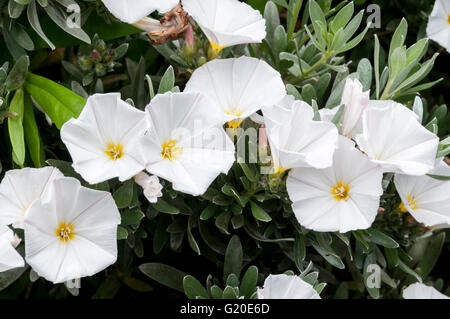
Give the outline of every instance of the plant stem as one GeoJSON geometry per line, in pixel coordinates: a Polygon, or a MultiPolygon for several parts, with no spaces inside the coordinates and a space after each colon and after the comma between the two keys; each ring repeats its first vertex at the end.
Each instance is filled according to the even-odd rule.
{"type": "Polygon", "coordinates": [[[297,23],[298,18],[303,2],[303,0],[291,0],[290,9],[291,9],[291,13],[289,16],[287,30],[287,36],[288,40],[289,40],[293,39],[294,35],[295,27],[297,23]]]}
{"type": "Polygon", "coordinates": [[[320,60],[316,62],[316,63],[306,70],[301,73],[300,79],[303,79],[322,65],[327,62],[327,60],[331,57],[333,53],[331,52],[326,52],[325,54],[324,52],[320,60]]]}

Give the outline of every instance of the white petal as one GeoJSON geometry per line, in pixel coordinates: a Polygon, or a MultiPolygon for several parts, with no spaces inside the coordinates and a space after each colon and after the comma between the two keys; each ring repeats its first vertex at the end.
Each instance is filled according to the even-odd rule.
{"type": "Polygon", "coordinates": [[[372,163],[368,158],[355,148],[353,142],[344,137],[339,137],[339,148],[334,153],[332,167],[323,169],[307,168],[296,168],[290,171],[286,185],[289,196],[293,203],[292,207],[296,217],[300,224],[307,228],[322,232],[329,231],[338,231],[342,233],[352,230],[369,228],[375,219],[379,205],[379,200],[382,193],[382,168],[372,163]],[[340,183],[348,186],[348,198],[337,200],[331,190],[340,183]]]}
{"type": "MultiPolygon", "coordinates": [[[[434,179],[428,176],[411,176],[400,174],[396,174],[394,179],[396,188],[400,196],[405,207],[412,216],[419,222],[429,226],[435,226],[443,224],[450,224],[450,181],[442,181],[434,179]],[[410,207],[407,197],[414,198],[414,206],[410,207]]],[[[430,174],[450,176],[450,167],[442,160],[430,174]]]]}
{"type": "Polygon", "coordinates": [[[32,268],[41,276],[52,282],[57,283],[92,275],[100,271],[116,261],[117,255],[117,226],[120,222],[120,215],[112,197],[109,193],[89,189],[81,186],[77,180],[72,178],[61,178],[54,181],[54,186],[51,193],[45,202],[39,200],[34,202],[30,208],[25,219],[26,259],[32,268]],[[56,233],[61,223],[70,224],[73,228],[74,237],[64,243],[56,233]]]}
{"type": "Polygon", "coordinates": [[[74,169],[87,181],[91,184],[99,183],[118,176],[121,181],[128,180],[144,168],[141,152],[138,146],[138,141],[145,133],[148,128],[144,112],[136,109],[120,99],[120,94],[116,93],[97,94],[90,97],[78,119],[73,119],[64,124],[61,130],[61,138],[66,145],[72,157],[74,169]],[[106,152],[110,143],[122,146],[122,156],[113,161],[106,152]]]}
{"type": "Polygon", "coordinates": [[[157,10],[162,13],[167,12],[178,4],[179,0],[102,0],[103,3],[114,16],[124,22],[132,24],[138,21],[147,16],[154,11],[157,10]]]}
{"type": "Polygon", "coordinates": [[[273,105],[280,101],[286,94],[285,86],[279,73],[262,60],[243,56],[236,59],[213,60],[195,70],[192,76],[186,85],[185,92],[200,92],[210,98],[212,103],[223,111],[223,123],[238,118],[245,118],[257,111],[264,105],[273,105]],[[226,114],[238,110],[242,113],[240,116],[226,114]]]}
{"type": "Polygon", "coordinates": [[[26,211],[35,200],[46,197],[49,190],[50,186],[55,178],[63,177],[63,174],[57,169],[53,167],[38,168],[40,169],[30,168],[26,168],[18,170],[11,170],[5,173],[5,176],[0,185],[0,226],[13,224],[17,228],[23,228],[23,221],[26,211]]]}
{"type": "Polygon", "coordinates": [[[155,128],[142,138],[141,143],[146,162],[147,171],[173,183],[173,189],[196,196],[203,194],[216,177],[221,173],[227,173],[235,159],[235,152],[234,145],[221,126],[216,126],[222,124],[221,117],[217,112],[211,110],[211,100],[196,92],[180,93],[169,93],[155,97],[146,109],[149,122],[155,128]],[[170,141],[174,142],[179,151],[174,159],[164,158],[162,145],[170,141]]]}
{"type": "Polygon", "coordinates": [[[363,87],[361,83],[357,80],[347,79],[342,96],[341,103],[345,105],[344,113],[341,120],[342,125],[340,128],[341,133],[345,136],[352,138],[354,137],[356,133],[360,133],[359,130],[359,124],[361,120],[361,117],[369,102],[370,91],[363,92],[363,87]]]}
{"type": "Polygon", "coordinates": [[[450,299],[449,297],[441,293],[433,287],[431,287],[421,283],[415,283],[408,286],[408,287],[403,290],[403,298],[406,299],[450,299]]]}
{"type": "Polygon", "coordinates": [[[375,162],[383,166],[385,172],[393,172],[404,173],[414,175],[422,175],[428,173],[433,167],[439,141],[438,137],[426,129],[418,122],[416,114],[402,105],[394,102],[392,102],[384,108],[368,107],[364,113],[363,118],[363,134],[357,135],[356,140],[360,148],[375,162]]]}
{"type": "Polygon", "coordinates": [[[246,43],[260,43],[266,36],[265,25],[265,21],[259,12],[248,5],[237,0],[182,0],[183,8],[194,18],[210,41],[216,46],[221,48],[246,43]]]}
{"type": "Polygon", "coordinates": [[[264,287],[258,289],[258,299],[321,299],[317,292],[314,290],[313,286],[306,282],[298,276],[293,276],[282,274],[278,275],[269,275],[266,279],[264,283],[264,287]]]}
{"type": "Polygon", "coordinates": [[[0,227],[0,273],[14,268],[25,267],[24,261],[22,257],[15,249],[12,244],[14,240],[14,235],[11,229],[4,227],[0,227]]]}
{"type": "Polygon", "coordinates": [[[337,145],[338,136],[338,132],[334,124],[327,122],[313,120],[313,111],[311,107],[304,102],[297,101],[292,105],[290,110],[277,106],[263,107],[263,114],[266,119],[268,136],[274,160],[276,165],[285,169],[300,167],[308,167],[323,168],[331,166],[333,153],[337,145]]]}

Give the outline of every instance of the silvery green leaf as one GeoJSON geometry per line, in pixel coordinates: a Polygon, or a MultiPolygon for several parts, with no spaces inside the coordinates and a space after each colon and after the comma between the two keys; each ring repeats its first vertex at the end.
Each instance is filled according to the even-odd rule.
{"type": "Polygon", "coordinates": [[[395,50],[403,45],[405,41],[408,27],[408,23],[407,23],[406,19],[403,18],[396,29],[392,38],[390,46],[389,55],[389,60],[390,60],[395,50]]]}
{"type": "Polygon", "coordinates": [[[36,32],[50,47],[53,51],[56,48],[52,42],[48,39],[43,31],[39,21],[39,19],[36,6],[36,2],[34,0],[28,5],[27,10],[27,15],[29,23],[36,32]]]}
{"type": "Polygon", "coordinates": [[[44,8],[49,17],[62,29],[67,33],[74,37],[79,39],[88,44],[92,43],[88,34],[83,31],[80,27],[69,26],[67,20],[68,22],[68,16],[61,10],[52,4],[50,4],[44,8]]]}
{"type": "Polygon", "coordinates": [[[422,123],[423,119],[423,103],[420,97],[418,96],[415,97],[412,109],[418,116],[419,118],[419,122],[422,123]]]}
{"type": "Polygon", "coordinates": [[[8,5],[8,13],[10,18],[15,19],[19,18],[25,8],[25,5],[19,3],[14,0],[9,0],[8,5]]]}
{"type": "Polygon", "coordinates": [[[370,90],[372,82],[372,66],[369,60],[365,58],[362,58],[358,64],[357,71],[359,80],[363,86],[363,90],[365,91],[370,90]]]}
{"type": "Polygon", "coordinates": [[[351,18],[354,12],[354,4],[355,3],[351,2],[348,4],[337,13],[333,19],[330,24],[330,28],[332,32],[336,33],[339,29],[343,28],[347,25],[351,18]]]}
{"type": "Polygon", "coordinates": [[[278,25],[280,25],[280,20],[278,11],[277,7],[272,1],[268,1],[265,7],[264,12],[264,18],[266,21],[267,40],[270,44],[271,45],[273,44],[274,34],[275,30],[278,25]]]}

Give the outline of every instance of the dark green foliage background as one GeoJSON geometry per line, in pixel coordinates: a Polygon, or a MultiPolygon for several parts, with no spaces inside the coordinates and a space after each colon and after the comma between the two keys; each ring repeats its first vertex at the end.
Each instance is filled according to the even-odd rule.
{"type": "MultiPolygon", "coordinates": [[[[202,255],[198,255],[186,238],[176,252],[170,249],[166,232],[161,232],[174,222],[171,215],[159,213],[140,196],[142,204],[137,206],[146,216],[141,220],[140,230],[126,240],[119,240],[119,259],[117,263],[98,275],[83,279],[78,297],[73,297],[63,285],[54,285],[42,279],[30,283],[30,269],[16,273],[19,279],[0,293],[0,298],[39,298],[48,299],[83,298],[119,298],[132,299],[165,298],[185,298],[184,293],[166,287],[147,277],[137,268],[143,263],[156,262],[169,265],[195,277],[204,284],[210,273],[223,289],[222,279],[224,264],[224,253],[231,236],[223,235],[209,220],[209,230],[217,242],[217,250],[224,252],[219,254],[205,244],[195,221],[192,230],[202,255]]],[[[142,79],[145,74],[152,75],[153,84],[156,88],[170,64],[156,49],[149,45],[146,37],[136,34],[137,30],[114,21],[105,25],[103,11],[99,9],[91,13],[83,29],[93,38],[95,33],[114,49],[125,43],[130,44],[126,55],[118,60],[112,71],[102,77],[102,86],[95,77],[90,84],[84,87],[86,93],[121,91],[123,99],[131,98],[137,107],[142,108],[150,101],[147,83],[135,79],[142,79]]],[[[406,42],[408,46],[425,36],[426,16],[430,12],[435,0],[380,0],[368,1],[360,0],[356,2],[355,13],[373,3],[381,7],[381,29],[371,29],[361,44],[346,54],[347,60],[355,62],[350,65],[351,72],[355,71],[359,60],[366,58],[373,61],[374,40],[373,35],[377,34],[385,55],[395,29],[403,16],[408,20],[409,28],[406,42]]],[[[53,24],[49,18],[44,16],[41,22],[46,32],[57,47],[66,49],[51,53],[35,33],[32,37],[37,47],[30,55],[31,72],[44,76],[70,88],[75,77],[62,63],[73,63],[79,53],[82,42],[67,35],[53,24]]],[[[284,243],[257,243],[242,229],[230,233],[239,235],[244,252],[244,269],[251,265],[258,266],[262,285],[263,275],[291,270],[298,272],[294,263],[285,255],[293,252],[291,247],[284,243]]],[[[322,294],[322,298],[369,298],[368,291],[358,290],[358,286],[348,269],[341,270],[331,266],[320,255],[308,248],[307,259],[313,261],[319,272],[319,281],[329,283],[322,294]]],[[[450,54],[431,41],[424,59],[428,59],[437,51],[441,52],[432,71],[423,82],[431,82],[443,77],[443,81],[421,93],[428,106],[428,121],[432,119],[435,108],[450,100],[450,76],[448,65],[450,54]]],[[[50,128],[42,114],[35,112],[45,153],[45,158],[70,162],[70,157],[59,137],[59,132],[54,126],[50,128]]],[[[449,294],[450,274],[450,258],[449,231],[442,231],[447,235],[439,258],[428,278],[449,294]]],[[[176,217],[185,228],[190,214],[198,216],[209,202],[202,200],[179,194],[172,203],[169,192],[164,199],[187,214],[176,217]]],[[[128,201],[138,201],[141,190],[131,183],[121,185],[114,180],[108,184],[97,186],[114,192],[115,199],[125,201],[124,207],[130,206],[128,201]]],[[[12,161],[7,125],[0,125],[0,161],[2,166],[0,177],[9,169],[16,168],[12,161]]],[[[382,230],[387,224],[400,230],[389,230],[389,234],[396,240],[401,240],[405,216],[394,215],[391,220],[378,220],[378,225],[382,230]]],[[[439,136],[444,139],[450,132],[450,117],[448,113],[439,123],[439,136]]],[[[0,36],[0,63],[13,60],[4,42],[4,38],[0,36]]],[[[237,164],[229,178],[221,176],[216,185],[219,189],[226,181],[233,181],[239,174],[244,175],[237,164]]],[[[176,84],[182,89],[189,75],[175,67],[176,84]]],[[[283,227],[289,220],[278,216],[272,216],[279,228],[280,236],[287,230],[283,227]]],[[[67,175],[74,174],[65,162],[51,162],[67,175]]],[[[248,0],[250,4],[263,12],[266,0],[248,0]]],[[[400,296],[398,290],[384,289],[382,296],[388,298],[400,296]]],[[[267,200],[266,206],[280,204],[267,200]]],[[[281,18],[285,17],[285,10],[280,10],[281,18]]],[[[27,157],[25,162],[31,165],[31,159],[27,157]]],[[[398,275],[401,271],[394,269],[393,274],[398,275]]],[[[277,207],[281,215],[284,207],[277,207]]],[[[21,23],[26,24],[23,15],[21,23]]],[[[346,265],[353,264],[346,259],[346,265]]],[[[412,282],[411,278],[401,280],[412,282]]],[[[331,94],[329,88],[325,95],[331,94]]]]}

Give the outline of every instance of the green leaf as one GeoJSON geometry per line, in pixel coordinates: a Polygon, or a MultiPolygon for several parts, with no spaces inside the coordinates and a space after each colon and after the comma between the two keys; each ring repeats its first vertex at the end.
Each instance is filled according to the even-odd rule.
{"type": "Polygon", "coordinates": [[[180,210],[174,206],[165,201],[164,199],[160,198],[159,198],[157,202],[158,203],[151,203],[151,206],[158,211],[163,213],[170,214],[179,214],[180,212],[180,210]]]}
{"type": "Polygon", "coordinates": [[[197,299],[198,297],[205,298],[209,298],[208,294],[206,290],[199,281],[192,276],[188,275],[184,277],[183,282],[184,291],[186,295],[189,299],[197,299]]]}
{"type": "Polygon", "coordinates": [[[27,74],[29,66],[29,60],[28,56],[21,56],[17,61],[9,73],[5,83],[6,89],[9,91],[13,91],[21,87],[25,81],[26,77],[27,79],[27,74]]]}
{"type": "Polygon", "coordinates": [[[434,179],[442,181],[448,181],[450,180],[450,176],[437,175],[433,174],[428,174],[426,175],[434,179]]]}
{"type": "Polygon", "coordinates": [[[399,268],[406,273],[413,277],[418,281],[421,283],[422,283],[422,278],[414,271],[406,265],[403,261],[399,260],[399,268]]]}
{"type": "Polygon", "coordinates": [[[379,99],[380,91],[380,44],[377,35],[374,35],[375,42],[374,47],[374,67],[376,86],[376,98],[379,99]]]}
{"type": "Polygon", "coordinates": [[[285,30],[283,26],[282,25],[278,25],[275,30],[274,33],[274,48],[278,53],[286,51],[287,45],[287,35],[285,30]]]}
{"type": "Polygon", "coordinates": [[[117,231],[117,240],[122,240],[127,239],[128,235],[128,233],[127,229],[121,226],[118,226],[117,231]]]}
{"type": "Polygon", "coordinates": [[[389,60],[391,60],[391,58],[395,50],[403,45],[405,41],[408,27],[408,24],[405,18],[402,18],[402,19],[395,31],[391,41],[389,53],[389,60]]]}
{"type": "Polygon", "coordinates": [[[443,246],[445,242],[446,234],[445,232],[441,232],[433,237],[430,242],[426,250],[424,255],[421,259],[420,263],[420,267],[422,274],[422,278],[425,279],[431,272],[438,260],[441,254],[443,246]]]}
{"type": "Polygon", "coordinates": [[[389,236],[376,229],[372,228],[371,229],[367,229],[367,231],[370,235],[369,240],[384,247],[393,249],[399,247],[399,244],[393,239],[389,236]]]}
{"type": "Polygon", "coordinates": [[[250,201],[251,208],[252,214],[253,215],[255,219],[265,222],[269,222],[273,219],[265,212],[265,210],[258,205],[252,201],[250,201]]]}
{"type": "Polygon", "coordinates": [[[363,86],[363,90],[366,91],[370,90],[372,82],[372,66],[369,60],[365,58],[362,58],[358,64],[357,71],[359,80],[363,86]]]}
{"type": "Polygon", "coordinates": [[[192,225],[194,220],[192,214],[191,216],[189,216],[187,228],[187,234],[189,245],[199,256],[201,253],[199,246],[194,237],[192,233],[192,225]]]}
{"type": "Polygon", "coordinates": [[[174,70],[172,66],[169,66],[169,67],[166,71],[161,79],[158,90],[158,94],[162,94],[168,92],[172,90],[175,84],[175,77],[174,70]]]}
{"type": "Polygon", "coordinates": [[[374,252],[373,252],[369,254],[368,254],[366,258],[365,258],[363,275],[366,288],[372,298],[377,299],[380,297],[380,288],[378,287],[372,287],[368,284],[374,284],[374,282],[370,281],[371,275],[376,277],[375,273],[376,269],[370,269],[369,265],[374,265],[378,266],[376,261],[376,257],[374,252]]]}
{"type": "Polygon", "coordinates": [[[23,275],[28,268],[28,266],[20,268],[15,268],[4,272],[0,272],[0,291],[4,290],[12,284],[23,275]]]}
{"type": "Polygon", "coordinates": [[[121,225],[124,226],[137,225],[145,215],[144,214],[140,209],[133,209],[131,210],[125,210],[121,215],[121,225]]]}
{"type": "Polygon", "coordinates": [[[333,253],[327,250],[315,243],[313,243],[313,246],[318,253],[330,264],[335,267],[339,269],[345,269],[345,266],[340,257],[333,253]]]}
{"type": "Polygon", "coordinates": [[[228,196],[232,197],[238,202],[241,207],[245,207],[249,199],[249,196],[241,196],[233,186],[229,184],[227,184],[222,187],[222,192],[228,196]]]}
{"type": "Polygon", "coordinates": [[[26,90],[48,115],[58,128],[61,128],[63,124],[72,118],[77,118],[81,112],[86,102],[86,100],[70,90],[46,78],[29,73],[25,85],[26,90]]]}
{"type": "Polygon", "coordinates": [[[399,264],[399,258],[397,249],[394,249],[384,248],[385,256],[389,265],[393,267],[397,267],[399,264]]]}
{"type": "Polygon", "coordinates": [[[10,17],[10,18],[15,19],[19,18],[25,8],[25,6],[13,0],[9,0],[8,5],[8,13],[10,17]]]}
{"type": "Polygon", "coordinates": [[[240,295],[246,297],[244,298],[249,299],[251,295],[255,292],[258,279],[258,268],[255,266],[250,266],[245,273],[243,277],[239,288],[240,294],[240,295]]]}
{"type": "Polygon", "coordinates": [[[280,19],[277,7],[276,6],[272,1],[268,1],[265,6],[264,13],[264,18],[266,21],[266,26],[267,36],[266,38],[270,45],[273,45],[274,32],[277,26],[280,25],[280,19]]]}
{"type": "Polygon", "coordinates": [[[210,204],[201,212],[200,217],[201,220],[207,220],[213,216],[215,216],[221,209],[217,205],[211,204],[210,204]]]}
{"type": "Polygon", "coordinates": [[[42,144],[40,137],[38,128],[35,117],[33,105],[29,95],[25,95],[24,106],[24,116],[23,125],[24,127],[25,139],[29,152],[31,158],[35,167],[40,168],[45,160],[45,155],[43,149],[41,148],[42,144]]]}
{"type": "Polygon", "coordinates": [[[350,50],[357,46],[362,40],[366,34],[370,26],[370,24],[367,24],[366,28],[357,36],[343,46],[338,49],[335,53],[336,55],[350,50]]]}
{"type": "Polygon", "coordinates": [[[353,2],[350,2],[337,13],[333,19],[330,24],[330,28],[332,32],[336,33],[339,29],[344,28],[348,23],[353,15],[354,11],[354,6],[353,2]]]}
{"type": "Polygon", "coordinates": [[[122,186],[121,186],[114,192],[113,197],[115,201],[118,208],[123,208],[128,207],[131,203],[133,196],[134,185],[133,180],[129,180],[125,182],[124,182],[122,186]]]}
{"type": "Polygon", "coordinates": [[[14,159],[19,166],[23,167],[25,159],[25,141],[23,124],[24,110],[24,93],[22,89],[18,89],[15,94],[11,102],[9,110],[11,113],[15,113],[19,116],[9,117],[8,120],[8,129],[11,143],[14,155],[14,159]]]}
{"type": "Polygon", "coordinates": [[[27,14],[28,20],[31,26],[38,35],[50,46],[51,50],[55,50],[56,48],[54,44],[48,39],[42,29],[39,19],[39,17],[36,6],[36,2],[34,0],[28,5],[27,10],[27,14]]]}
{"type": "Polygon", "coordinates": [[[222,298],[225,299],[236,299],[238,298],[237,289],[230,286],[226,286],[226,288],[224,289],[222,298]]]}
{"type": "Polygon", "coordinates": [[[234,274],[239,278],[242,269],[243,253],[242,246],[239,237],[235,234],[230,240],[225,253],[224,272],[224,282],[230,274],[234,274]]]}
{"type": "Polygon", "coordinates": [[[139,266],[140,271],[152,279],[163,285],[175,290],[182,292],[184,292],[183,283],[183,278],[185,278],[186,274],[179,270],[171,266],[159,263],[147,263],[139,266]]]}
{"type": "Polygon", "coordinates": [[[216,285],[213,285],[210,290],[213,299],[222,299],[223,292],[221,288],[216,285]]]}
{"type": "Polygon", "coordinates": [[[90,36],[84,32],[81,28],[74,25],[69,25],[68,20],[70,20],[66,15],[62,13],[62,11],[56,8],[52,2],[50,5],[44,7],[47,14],[56,24],[68,34],[78,39],[79,39],[88,44],[91,44],[90,36]]]}
{"type": "Polygon", "coordinates": [[[105,281],[101,284],[93,296],[92,299],[112,299],[119,291],[121,286],[121,282],[116,276],[112,275],[106,277],[105,281]]]}

